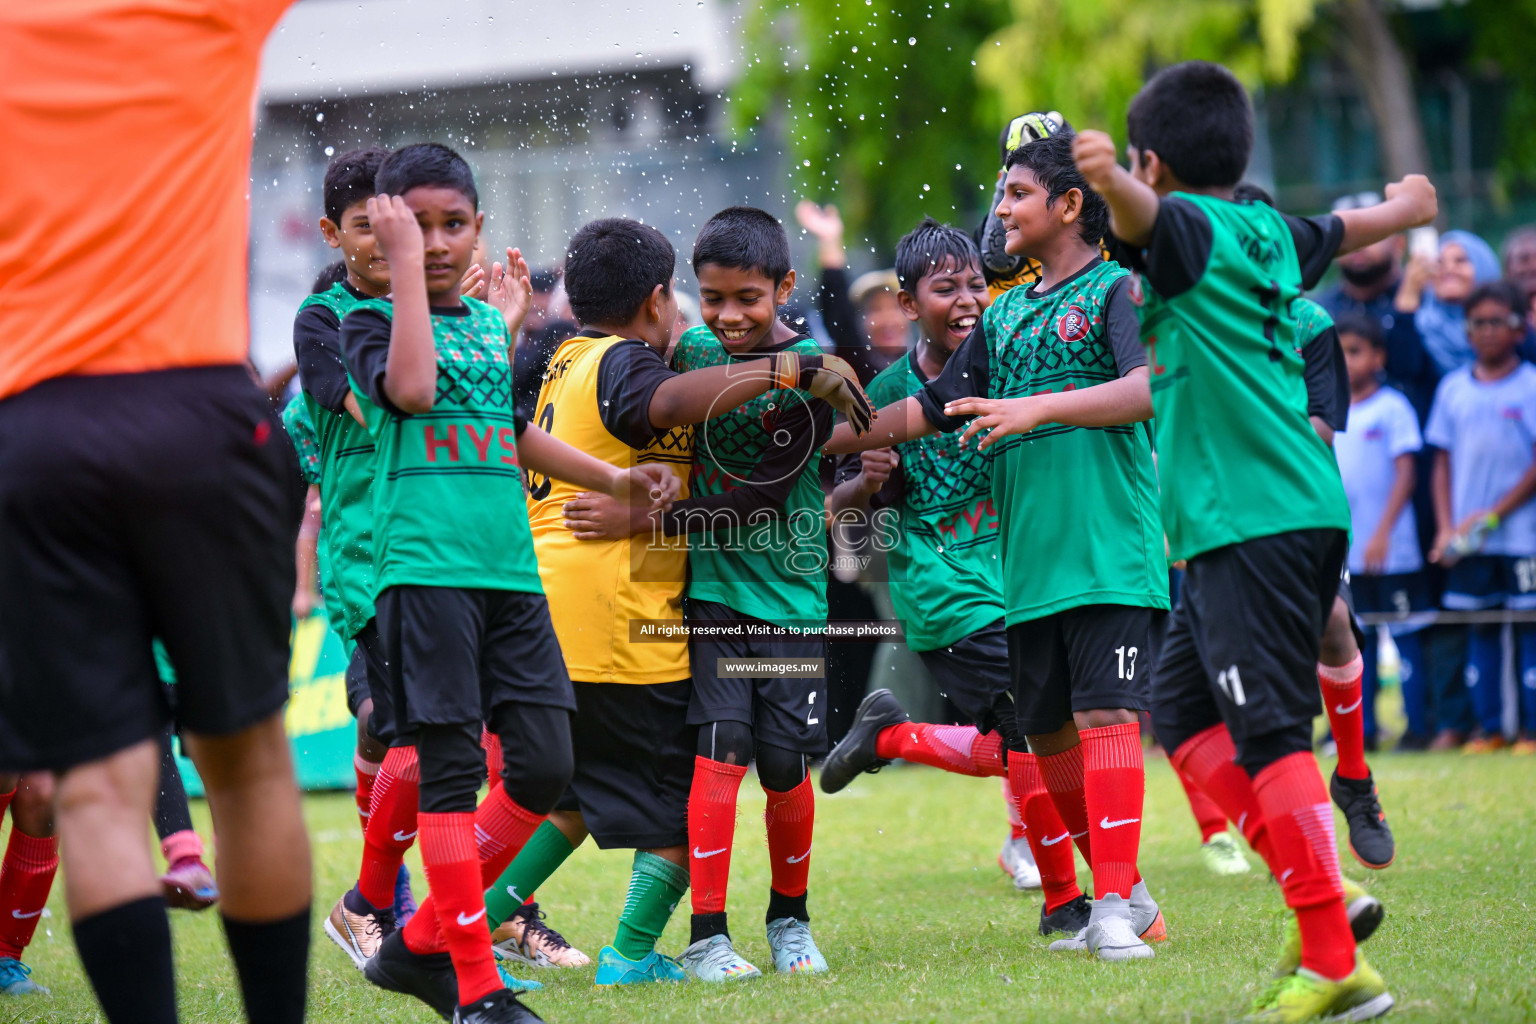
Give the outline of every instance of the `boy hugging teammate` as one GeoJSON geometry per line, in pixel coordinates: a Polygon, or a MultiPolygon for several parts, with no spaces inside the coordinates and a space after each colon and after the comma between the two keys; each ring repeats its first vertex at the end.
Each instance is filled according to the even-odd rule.
{"type": "MultiPolygon", "coordinates": [[[[719,402],[723,413],[700,427],[694,443],[693,497],[704,506],[674,513],[668,531],[710,532],[690,544],[687,614],[690,627],[722,630],[689,638],[693,689],[687,722],[699,727],[697,760],[687,811],[693,891],[692,942],[681,958],[686,971],[703,981],[726,981],[758,976],[759,970],[734,951],[725,910],[739,786],[752,760],[767,797],[766,823],[771,872],[766,934],[777,971],[822,972],[828,967],[811,936],[806,899],[815,805],[806,760],[826,751],[825,679],[729,675],[725,663],[745,659],[810,659],[824,655],[824,640],[783,640],[748,634],[750,625],[818,627],[826,620],[824,496],[819,481],[820,448],[832,428],[833,409],[801,383],[790,396],[777,391],[742,403],[719,402]]],[[[701,230],[692,252],[704,324],[683,334],[672,359],[678,371],[730,366],[770,354],[783,366],[781,383],[796,383],[795,366],[825,360],[815,341],[780,322],[776,311],[792,294],[795,279],[785,230],[772,215],[751,207],[731,207],[715,215],[701,230]]],[[[833,395],[857,430],[867,429],[870,411],[862,391],[850,384],[833,395]]]]}
{"type": "Polygon", "coordinates": [[[319,225],[327,243],[341,251],[345,278],[304,300],[294,321],[294,343],[301,393],[289,409],[302,412],[313,429],[318,456],[314,482],[320,485],[322,527],[317,550],[330,625],[350,651],[346,677],[348,706],[358,721],[359,806],[364,806],[363,790],[370,790],[369,815],[364,818],[364,851],[357,885],[339,900],[322,926],[360,969],[396,924],[397,903],[410,894],[402,859],[416,832],[416,750],[391,729],[387,678],[373,601],[373,513],[371,493],[374,480],[375,446],[350,385],[340,339],[341,321],[360,302],[389,294],[389,270],[370,225],[365,203],[374,195],[374,180],[386,151],[372,149],[343,153],[330,162],[324,182],[325,214],[319,225]],[[372,806],[378,805],[377,825],[369,829],[372,806]],[[381,746],[390,748],[380,759],[381,746]]]}
{"type": "Polygon", "coordinates": [[[1146,252],[1137,294],[1152,371],[1163,515],[1172,557],[1189,560],[1185,581],[1153,679],[1153,722],[1176,767],[1193,778],[1246,833],[1277,879],[1296,917],[1274,979],[1254,1004],[1253,1020],[1284,1022],[1333,1017],[1361,1020],[1385,1013],[1393,1003],[1379,975],[1358,955],[1341,884],[1331,806],[1311,748],[1311,722],[1320,709],[1314,665],[1347,548],[1349,510],[1331,453],[1310,425],[1292,301],[1318,278],[1337,251],[1366,245],[1435,216],[1434,189],[1419,175],[1386,187],[1386,203],[1309,222],[1286,217],[1263,204],[1231,198],[1248,162],[1253,134],[1251,110],[1242,86],[1220,66],[1191,61],[1159,72],[1134,100],[1127,117],[1132,171],[1118,167],[1110,137],[1096,132],[1080,136],[1074,152],[1081,171],[1109,203],[1115,237],[1146,252]]]}
{"type": "MultiPolygon", "coordinates": [[[[1151,957],[1147,941],[1164,937],[1163,918],[1136,869],[1145,780],[1136,711],[1145,708],[1148,646],[1169,602],[1150,438],[1145,364],[1124,270],[1101,257],[1099,246],[1108,212],[1071,163],[1072,133],[1064,130],[1011,152],[998,212],[1011,250],[1040,259],[1043,277],[1036,287],[1010,289],[988,308],[980,325],[921,392],[885,409],[867,445],[907,441],[939,430],[956,431],[974,414],[961,443],[987,429],[981,448],[993,446],[992,494],[1000,522],[1004,617],[1017,732],[1037,756],[1043,781],[1065,826],[1059,835],[1030,837],[1042,844],[1060,842],[1070,834],[1093,869],[1095,898],[1085,929],[1052,949],[1087,949],[1106,961],[1151,957]]],[[[1019,792],[1027,794],[1027,759],[1010,757],[1019,792]]],[[[848,452],[858,447],[838,429],[830,449],[848,452]]],[[[1009,745],[1020,754],[1027,748],[1017,736],[1009,745]]]]}
{"type": "MultiPolygon", "coordinates": [[[[866,696],[849,731],[828,756],[820,779],[824,792],[838,792],[860,772],[876,770],[896,757],[971,776],[1001,776],[1014,782],[1006,789],[1032,865],[1039,865],[1032,887],[1044,887],[1040,932],[1076,934],[1087,922],[1089,907],[1076,883],[1072,846],[1041,778],[1038,763],[1017,734],[1010,679],[998,536],[1000,522],[993,499],[991,453],[960,444],[954,433],[931,433],[889,449],[876,449],[845,461],[833,499],[834,511],[871,506],[896,512],[899,541],[890,558],[892,604],[905,625],[907,646],[918,653],[941,690],[975,725],[965,726],[911,723],[888,689],[866,696]]],[[[962,232],[929,219],[897,243],[896,264],[902,309],[919,324],[922,339],[908,357],[885,370],[870,383],[871,400],[883,405],[899,403],[941,375],[955,351],[968,339],[991,300],[974,243],[962,232]]]]}
{"type": "Polygon", "coordinates": [[[600,462],[526,424],[513,410],[508,330],[500,312],[458,293],[481,227],[477,193],[469,166],[446,146],[408,145],[383,160],[375,182],[380,195],[367,201],[368,220],[391,267],[392,297],[360,302],[343,321],[342,342],[353,391],[377,447],[373,502],[376,604],[394,729],[416,741],[420,773],[418,829],[431,894],[408,925],[385,938],[364,972],[379,987],[418,996],[443,1017],[467,1024],[538,1020],[503,984],[495,967],[482,892],[541,823],[570,780],[570,716],[575,704],[542,590],[525,511],[524,468],[620,496],[666,503],[677,480],[662,467],[639,466],[626,472],[600,462]],[[483,720],[502,741],[504,769],[478,810],[475,803],[485,764],[479,740],[483,720]]]}
{"type": "MultiPolygon", "coordinates": [[[[654,947],[689,884],[687,813],[697,731],[687,720],[692,687],[686,640],[634,641],[636,625],[681,618],[688,549],[654,534],[645,509],[622,509],[574,486],[535,477],[528,502],[534,544],[550,598],[551,616],[574,681],[577,710],[572,727],[576,774],[556,810],[485,896],[494,923],[545,882],[589,833],[601,848],[636,849],[628,896],[613,943],[600,951],[596,983],[603,986],[682,980],[684,971],[654,947]]],[[[657,230],[628,219],[603,219],[587,224],[570,242],[564,280],[573,309],[586,329],[563,342],[554,354],[536,405],[538,421],[552,434],[613,465],[691,465],[696,424],[789,383],[853,397],[859,393],[851,380],[830,380],[821,360],[785,355],[676,373],[664,361],[676,319],[673,246],[657,230]]],[[[697,496],[679,503],[669,515],[710,514],[733,506],[697,496]]],[[[498,945],[508,955],[540,962],[528,942],[498,945]]]]}

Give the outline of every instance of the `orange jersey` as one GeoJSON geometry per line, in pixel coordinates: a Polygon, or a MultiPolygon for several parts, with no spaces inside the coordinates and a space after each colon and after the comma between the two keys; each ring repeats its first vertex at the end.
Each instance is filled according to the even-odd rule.
{"type": "Polygon", "coordinates": [[[0,241],[0,399],[52,377],[244,362],[248,349],[247,260],[249,168],[256,80],[263,42],[290,0],[7,0],[0,4],[0,241]]]}

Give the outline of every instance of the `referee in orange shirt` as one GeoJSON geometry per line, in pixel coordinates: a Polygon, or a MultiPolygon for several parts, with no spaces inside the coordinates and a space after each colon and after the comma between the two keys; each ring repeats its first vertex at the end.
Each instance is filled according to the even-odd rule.
{"type": "Polygon", "coordinates": [[[254,89],[263,41],[291,0],[3,0],[0,8],[0,356],[0,770],[57,772],[57,820],[74,940],[109,1021],[176,1021],[170,935],[147,832],[158,776],[156,736],[171,717],[151,653],[151,640],[160,637],[177,671],[176,715],[206,787],[217,839],[225,928],[251,1021],[298,1023],[304,1012],[312,865],[281,714],[287,691],[289,611],[303,490],[279,424],[247,373],[247,197],[254,89]]]}

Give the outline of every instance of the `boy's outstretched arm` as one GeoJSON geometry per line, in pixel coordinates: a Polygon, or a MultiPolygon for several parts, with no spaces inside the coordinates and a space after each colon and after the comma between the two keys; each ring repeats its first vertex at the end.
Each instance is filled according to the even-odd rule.
{"type": "Polygon", "coordinates": [[[852,367],[836,355],[808,356],[783,351],[758,360],[749,360],[693,370],[669,378],[656,387],[649,406],[650,421],[654,427],[665,428],[703,422],[727,412],[775,388],[800,388],[823,400],[864,433],[873,417],[873,408],[852,367]]]}
{"type": "Polygon", "coordinates": [[[1010,435],[1026,433],[1044,424],[1051,423],[1083,427],[1102,427],[1145,421],[1153,416],[1148,367],[1140,365],[1118,379],[1086,388],[1007,399],[963,398],[949,403],[944,409],[946,416],[975,416],[966,427],[959,442],[964,446],[976,434],[987,431],[978,446],[981,451],[1010,435]]]}
{"type": "Polygon", "coordinates": [[[1343,225],[1343,236],[1337,253],[1341,255],[1366,247],[1407,229],[1432,223],[1438,213],[1438,202],[1435,188],[1425,175],[1413,174],[1385,187],[1385,201],[1372,207],[1342,211],[1335,214],[1343,225]]]}
{"type": "Polygon", "coordinates": [[[680,481],[670,468],[659,464],[641,464],[625,469],[600,460],[556,438],[535,426],[529,424],[517,438],[518,458],[525,469],[569,483],[584,490],[602,492],[627,503],[662,510],[670,508],[679,491],[680,481]]]}
{"type": "Polygon", "coordinates": [[[934,433],[936,429],[923,413],[921,405],[915,397],[909,397],[898,402],[889,404],[875,413],[876,425],[861,432],[854,429],[847,421],[837,424],[823,450],[830,454],[846,454],[893,446],[934,433]]]}
{"type": "Polygon", "coordinates": [[[421,231],[414,214],[400,196],[379,195],[368,199],[366,207],[370,225],[391,266],[393,313],[391,319],[391,337],[383,386],[384,394],[402,413],[417,414],[431,411],[435,400],[437,364],[424,269],[424,245],[421,231]]]}
{"type": "Polygon", "coordinates": [[[1079,134],[1073,141],[1073,155],[1079,169],[1091,188],[1105,199],[1111,213],[1111,230],[1114,236],[1134,247],[1143,247],[1149,244],[1160,206],[1160,199],[1151,187],[1137,180],[1118,164],[1114,143],[1107,133],[1090,130],[1079,134]]]}

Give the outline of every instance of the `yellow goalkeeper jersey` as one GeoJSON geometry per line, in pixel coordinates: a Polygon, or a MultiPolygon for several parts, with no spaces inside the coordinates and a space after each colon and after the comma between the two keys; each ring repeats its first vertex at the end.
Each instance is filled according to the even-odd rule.
{"type": "MultiPolygon", "coordinates": [[[[647,534],[611,541],[579,541],[563,524],[563,506],[580,492],[578,487],[530,473],[528,509],[540,574],[570,677],[575,681],[650,684],[687,679],[690,673],[686,639],[632,638],[631,623],[652,620],[681,620],[687,553],[685,536],[661,544],[647,534]]],[[[693,427],[675,427],[638,448],[617,436],[605,421],[599,371],[604,357],[616,344],[640,344],[614,336],[594,337],[589,334],[566,339],[552,356],[536,403],[536,426],[601,461],[626,468],[642,462],[669,464],[683,481],[679,499],[687,497],[693,445],[693,427]]]]}

